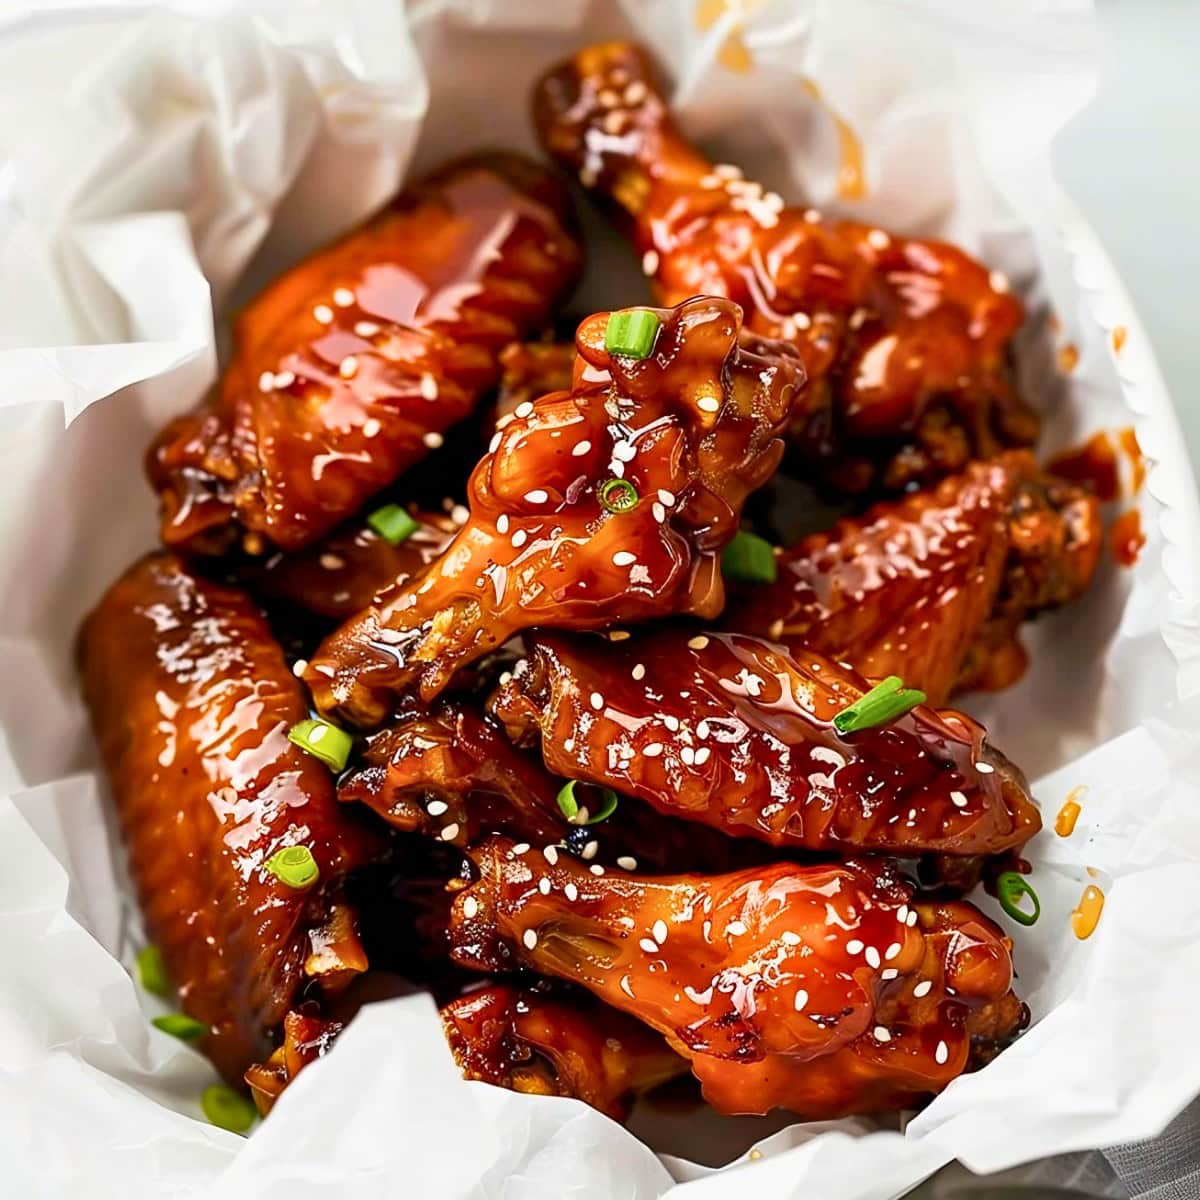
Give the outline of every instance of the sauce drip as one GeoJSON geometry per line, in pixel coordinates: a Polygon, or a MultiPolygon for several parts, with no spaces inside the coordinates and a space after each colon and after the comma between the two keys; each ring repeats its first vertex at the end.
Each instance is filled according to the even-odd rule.
{"type": "Polygon", "coordinates": [[[1115,325],[1111,331],[1110,340],[1111,346],[1114,354],[1120,354],[1127,340],[1127,328],[1123,325],[1115,325]]]}
{"type": "Polygon", "coordinates": [[[1122,566],[1131,567],[1137,562],[1141,549],[1145,546],[1146,538],[1141,526],[1140,515],[1138,509],[1131,509],[1121,514],[1115,521],[1111,531],[1111,548],[1114,559],[1122,566]]]}
{"type": "Polygon", "coordinates": [[[1106,433],[1100,432],[1092,436],[1082,447],[1065,451],[1051,460],[1048,470],[1053,474],[1070,481],[1089,485],[1099,500],[1106,502],[1116,499],[1120,492],[1118,460],[1110,438],[1106,433]]]}
{"type": "Polygon", "coordinates": [[[1105,901],[1104,893],[1094,885],[1088,885],[1083,892],[1078,905],[1071,913],[1071,929],[1078,940],[1085,940],[1090,937],[1097,927],[1105,901]]]}
{"type": "Polygon", "coordinates": [[[1070,837],[1075,829],[1078,818],[1081,812],[1080,800],[1086,792],[1086,787],[1080,786],[1072,789],[1056,817],[1054,828],[1057,835],[1064,838],[1070,837]]]}
{"type": "Polygon", "coordinates": [[[839,151],[839,163],[836,180],[838,198],[846,200],[858,200],[864,198],[867,193],[863,144],[851,125],[826,102],[817,84],[806,77],[802,82],[806,92],[823,107],[833,124],[838,141],[839,151]]]}
{"type": "Polygon", "coordinates": [[[1131,471],[1130,488],[1131,494],[1136,495],[1144,484],[1146,473],[1145,459],[1140,447],[1135,430],[1131,427],[1124,427],[1117,434],[1118,442],[1130,464],[1131,471]]]}
{"type": "Polygon", "coordinates": [[[1061,371],[1065,374],[1072,373],[1078,364],[1080,355],[1077,347],[1072,343],[1067,343],[1058,350],[1058,364],[1061,371]]]}

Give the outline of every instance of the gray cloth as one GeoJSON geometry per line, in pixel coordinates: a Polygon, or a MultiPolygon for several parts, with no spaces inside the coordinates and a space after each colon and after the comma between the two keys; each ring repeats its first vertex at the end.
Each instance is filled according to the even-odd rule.
{"type": "Polygon", "coordinates": [[[1165,1131],[1157,1138],[1115,1147],[1105,1151],[1105,1157],[1126,1188],[1132,1200],[1198,1200],[1200,1196],[1200,1100],[1196,1100],[1172,1121],[1165,1131]]]}

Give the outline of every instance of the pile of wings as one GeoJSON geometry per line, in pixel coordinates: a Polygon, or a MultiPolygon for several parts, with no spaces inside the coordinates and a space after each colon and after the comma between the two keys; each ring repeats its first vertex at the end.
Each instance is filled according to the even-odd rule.
{"type": "Polygon", "coordinates": [[[1039,423],[1013,387],[1009,347],[1023,312],[1002,278],[951,246],[823,217],[705,159],[675,128],[649,63],[636,47],[613,43],[584,49],[537,84],[533,112],[545,151],[610,213],[640,258],[658,307],[564,317],[584,255],[562,176],[513,154],[458,160],[408,189],[368,223],[284,274],[238,316],[233,357],[210,397],[157,436],[146,465],[162,505],[161,548],[130,567],[85,621],[78,650],[84,688],[116,801],[146,924],[203,1051],[265,1110],[366,1001],[424,988],[437,998],[451,1051],[467,1076],[521,1091],[574,1096],[619,1117],[638,1093],[689,1072],[717,1111],[825,1117],[915,1105],[996,1053],[1025,1026],[1007,935],[961,896],[1016,856],[1041,823],[1022,776],[972,719],[944,705],[962,689],[1005,686],[1022,673],[1021,623],[1078,596],[1092,579],[1102,538],[1097,502],[1083,488],[1047,475],[1030,453],[1039,423]],[[910,700],[865,726],[835,720],[883,682],[910,700]],[[798,480],[821,502],[795,501],[798,480]]]}

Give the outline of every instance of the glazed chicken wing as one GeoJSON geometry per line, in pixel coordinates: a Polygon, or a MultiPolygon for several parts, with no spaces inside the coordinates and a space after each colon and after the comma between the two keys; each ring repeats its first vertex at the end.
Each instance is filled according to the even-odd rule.
{"type": "Polygon", "coordinates": [[[594,873],[575,860],[561,857],[553,864],[498,837],[472,852],[481,879],[456,897],[452,918],[453,954],[462,965],[488,970],[519,964],[577,983],[662,1033],[672,1048],[688,1058],[709,1103],[723,1113],[764,1113],[781,1106],[813,1120],[908,1106],[938,1091],[971,1065],[974,1036],[991,1045],[1009,1039],[1025,1021],[1025,1008],[1012,993],[1011,942],[970,904],[915,905],[908,885],[881,863],[857,862],[803,867],[785,863],[722,876],[683,875],[647,881],[623,872],[594,873]]]}
{"type": "Polygon", "coordinates": [[[165,428],[148,454],[148,472],[163,504],[162,535],[165,544],[195,552],[225,552],[243,530],[251,552],[269,543],[293,551],[320,538],[442,440],[445,430],[466,415],[499,375],[498,355],[504,346],[543,325],[578,274],[581,248],[568,228],[566,194],[560,183],[536,164],[509,154],[462,159],[405,192],[367,224],[291,269],[252,302],[235,326],[235,355],[211,401],[165,428]]]}
{"type": "Polygon", "coordinates": [[[527,639],[528,655],[493,698],[492,709],[517,741],[540,737],[543,759],[554,773],[603,785],[651,805],[659,811],[777,846],[816,851],[875,851],[893,854],[995,854],[1021,847],[1040,827],[1040,816],[1018,771],[987,743],[983,729],[963,714],[920,706],[884,725],[842,734],[832,720],[870,688],[860,675],[809,651],[794,658],[774,643],[745,635],[666,630],[611,643],[598,637],[538,631],[527,639]]]}
{"type": "Polygon", "coordinates": [[[79,651],[85,696],[111,784],[149,937],[161,952],[183,1009],[210,1029],[201,1045],[231,1082],[268,1047],[268,1040],[306,978],[318,977],[337,987],[366,966],[352,913],[341,897],[341,877],[370,858],[377,843],[336,801],[329,769],[287,741],[288,727],[308,716],[305,697],[259,611],[242,591],[197,578],[172,554],[144,558],[115,583],[83,626],[79,651]],[[319,880],[307,888],[290,888],[264,866],[276,850],[306,845],[319,868],[319,880]]]}
{"type": "Polygon", "coordinates": [[[1011,388],[1006,350],[1023,314],[1003,279],[949,244],[893,236],[857,223],[826,220],[812,209],[790,207],[730,166],[715,166],[685,142],[672,121],[644,53],[629,44],[609,43],[582,50],[542,80],[535,94],[535,118],[544,146],[585,184],[611,202],[635,245],[662,304],[700,293],[729,296],[744,308],[749,329],[797,344],[816,396],[826,403],[826,419],[816,421],[805,411],[793,425],[793,439],[827,484],[852,492],[930,481],[1010,445],[1030,445],[1037,434],[1037,420],[1011,388]]]}
{"type": "Polygon", "coordinates": [[[574,342],[537,342],[533,343],[514,343],[506,348],[501,355],[501,376],[496,406],[497,423],[510,416],[525,402],[535,402],[547,393],[571,389],[576,354],[574,342]]]}
{"type": "Polygon", "coordinates": [[[480,1080],[524,1093],[575,1097],[617,1120],[625,1118],[631,1098],[687,1071],[687,1063],[642,1024],[605,1005],[571,994],[560,999],[504,985],[490,985],[449,1003],[440,1011],[443,1025],[453,1056],[467,1079],[480,1080]]]}
{"type": "Polygon", "coordinates": [[[731,301],[698,298],[659,314],[653,350],[642,359],[604,349],[609,314],[599,314],[580,325],[575,388],[520,406],[474,471],[469,486],[470,518],[441,557],[420,578],[393,590],[326,640],[304,674],[320,712],[363,726],[378,725],[398,693],[416,686],[426,701],[442,690],[456,671],[534,624],[588,628],[676,613],[714,616],[725,602],[718,553],[733,536],[746,495],[772,475],[782,452],[779,431],[806,400],[795,352],[783,344],[740,339],[741,312],[731,301]]]}
{"type": "Polygon", "coordinates": [[[1018,637],[1019,623],[1040,611],[1068,603],[1088,588],[1104,539],[1097,501],[1081,488],[1043,474],[1027,451],[1013,451],[898,501],[877,505],[864,515],[839,521],[829,532],[813,534],[778,555],[776,582],[739,588],[722,618],[724,628],[767,636],[802,656],[810,649],[853,666],[871,679],[895,675],[924,692],[933,706],[944,703],[955,689],[1005,686],[1020,675],[1025,660],[1018,637]]]}

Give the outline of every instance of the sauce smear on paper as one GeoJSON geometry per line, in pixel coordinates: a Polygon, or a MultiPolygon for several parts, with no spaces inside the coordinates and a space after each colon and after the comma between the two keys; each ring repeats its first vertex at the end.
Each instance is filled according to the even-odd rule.
{"type": "Polygon", "coordinates": [[[1131,567],[1137,562],[1141,549],[1145,546],[1146,538],[1142,529],[1139,510],[1131,509],[1121,514],[1115,521],[1111,531],[1111,547],[1113,555],[1117,562],[1123,566],[1131,567]]]}
{"type": "Polygon", "coordinates": [[[1072,931],[1079,940],[1086,940],[1096,929],[1102,912],[1105,900],[1104,893],[1094,885],[1087,885],[1076,908],[1072,911],[1071,918],[1072,931]]]}
{"type": "Polygon", "coordinates": [[[1144,484],[1146,473],[1145,460],[1138,441],[1135,430],[1131,427],[1125,427],[1118,432],[1118,441],[1130,464],[1131,472],[1130,486],[1132,495],[1136,495],[1144,484]]]}
{"type": "Polygon", "coordinates": [[[1049,470],[1054,474],[1073,482],[1089,485],[1099,500],[1106,502],[1116,499],[1120,492],[1120,481],[1117,456],[1109,436],[1102,431],[1092,436],[1082,447],[1065,451],[1051,460],[1049,470]]]}

